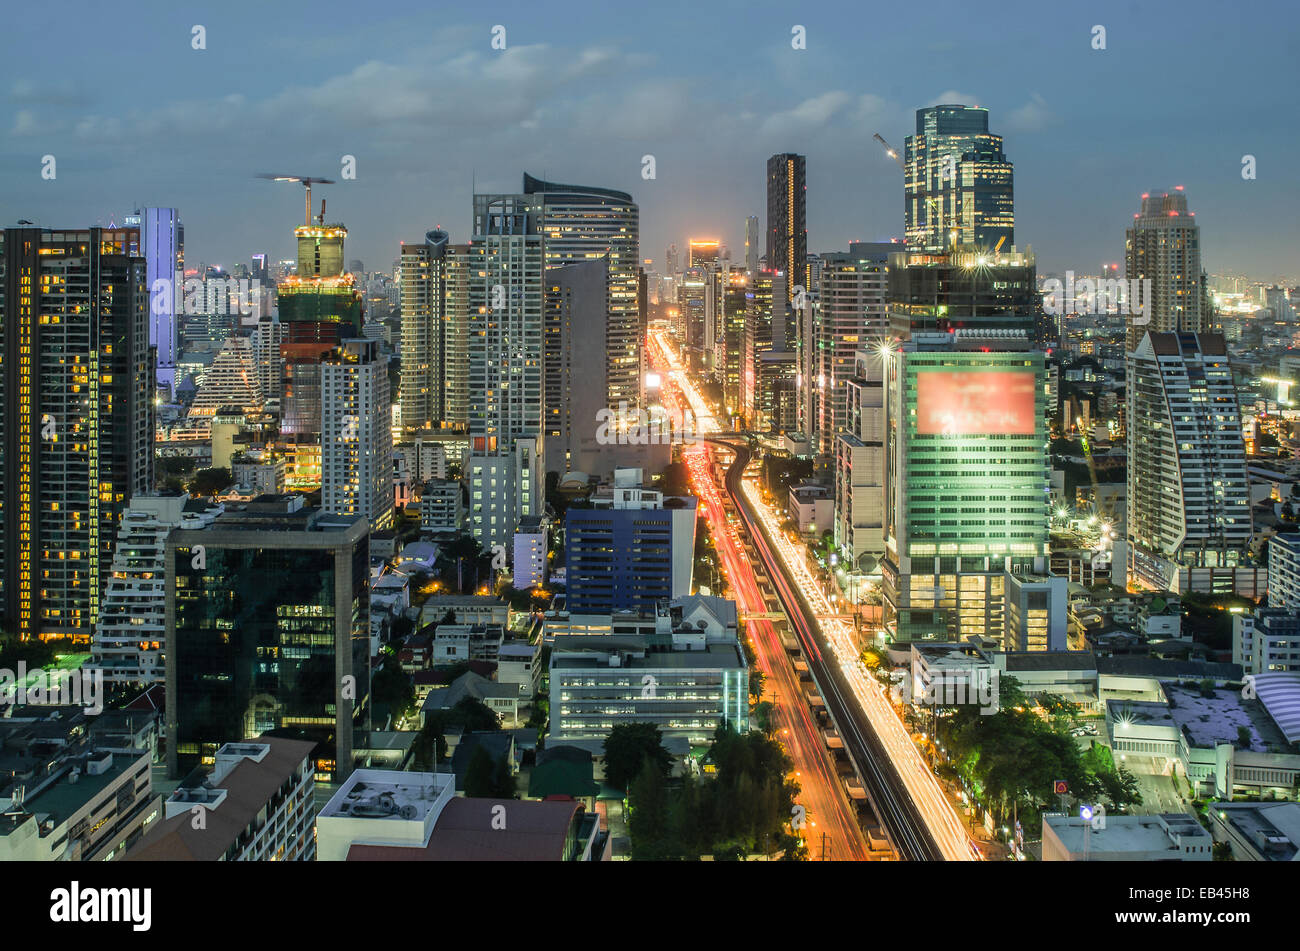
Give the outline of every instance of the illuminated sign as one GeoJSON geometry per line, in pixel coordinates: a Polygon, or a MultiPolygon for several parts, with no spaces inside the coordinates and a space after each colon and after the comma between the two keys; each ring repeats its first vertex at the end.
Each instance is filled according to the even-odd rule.
{"type": "Polygon", "coordinates": [[[969,370],[952,372],[940,371],[922,371],[917,374],[917,402],[916,419],[917,433],[929,435],[1032,434],[1036,433],[1035,398],[1035,374],[1031,372],[969,370]]]}

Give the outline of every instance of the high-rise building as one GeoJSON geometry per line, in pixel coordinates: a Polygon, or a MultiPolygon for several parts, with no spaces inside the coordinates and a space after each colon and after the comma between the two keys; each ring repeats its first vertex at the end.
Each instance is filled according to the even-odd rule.
{"type": "Polygon", "coordinates": [[[105,682],[149,685],[163,680],[163,652],[166,624],[165,544],[168,534],[187,519],[195,528],[211,522],[221,510],[219,505],[196,501],[190,507],[188,494],[178,490],[172,494],[136,495],[123,517],[112,562],[112,573],[105,590],[93,646],[93,666],[102,670],[105,682]]]}
{"type": "Polygon", "coordinates": [[[320,485],[321,427],[322,415],[320,361],[344,339],[362,336],[362,298],[353,275],[343,272],[344,244],[348,230],[341,224],[297,226],[298,261],[295,275],[284,278],[277,287],[280,320],[283,327],[283,387],[281,403],[281,435],[285,440],[288,463],[287,484],[294,488],[310,489],[320,485]]]}
{"type": "Polygon", "coordinates": [[[131,497],[152,487],[154,466],[155,353],[149,342],[149,299],[145,260],[128,252],[140,239],[136,229],[49,229],[23,227],[4,230],[0,252],[0,366],[3,372],[0,411],[0,609],[6,627],[22,638],[64,634],[88,644],[99,616],[100,598],[109,577],[118,525],[131,497]]]}
{"type": "Polygon", "coordinates": [[[401,416],[403,431],[410,432],[427,428],[464,428],[468,421],[467,330],[467,273],[468,245],[449,245],[447,232],[437,229],[427,232],[424,243],[401,246],[401,416]]]}
{"type": "Polygon", "coordinates": [[[718,239],[693,238],[688,241],[688,268],[700,268],[720,265],[721,261],[720,253],[721,243],[718,239]]]}
{"type": "Polygon", "coordinates": [[[916,110],[916,134],[907,137],[905,147],[905,239],[908,250],[938,252],[970,247],[984,252],[1007,249],[1014,243],[1014,168],[1004,155],[1001,136],[989,133],[987,109],[947,103],[916,110]]]}
{"type": "Polygon", "coordinates": [[[441,308],[445,298],[442,289],[442,269],[448,237],[445,231],[435,230],[427,233],[423,244],[402,245],[400,254],[401,288],[401,348],[400,393],[402,428],[407,432],[433,427],[440,417],[443,388],[441,345],[441,308]]]}
{"type": "Polygon", "coordinates": [[[1293,609],[1300,608],[1300,533],[1274,535],[1268,542],[1268,577],[1267,602],[1270,607],[1289,608],[1293,609]]]}
{"type": "Polygon", "coordinates": [[[322,509],[332,514],[363,516],[373,531],[387,529],[392,522],[394,504],[390,396],[387,362],[380,354],[376,340],[351,339],[343,342],[322,364],[322,509]]]}
{"type": "Polygon", "coordinates": [[[1151,281],[1145,294],[1146,312],[1129,315],[1126,340],[1127,352],[1134,351],[1146,331],[1197,333],[1210,330],[1207,280],[1201,265],[1199,231],[1194,212],[1189,212],[1185,193],[1180,185],[1170,192],[1142,194],[1141,212],[1135,214],[1132,226],[1126,230],[1126,278],[1130,281],[1151,281]]]}
{"type": "Polygon", "coordinates": [[[1240,411],[1225,341],[1220,334],[1147,332],[1128,357],[1127,392],[1127,533],[1131,581],[1157,590],[1234,592],[1237,569],[1246,565],[1246,547],[1252,532],[1249,486],[1240,411]]]}
{"type": "Polygon", "coordinates": [[[354,717],[366,708],[369,698],[369,551],[367,523],[360,517],[329,516],[303,506],[303,496],[264,496],[224,514],[206,528],[172,530],[167,541],[166,729],[168,775],[179,778],[226,743],[250,740],[270,730],[293,730],[319,743],[316,770],[322,782],[346,778],[352,767],[354,717]]]}
{"type": "Polygon", "coordinates": [[[589,471],[580,458],[584,450],[593,451],[608,392],[604,346],[608,328],[606,303],[609,267],[603,258],[546,270],[544,310],[545,335],[544,358],[544,457],[547,469],[563,475],[574,469],[589,471]]]}
{"type": "Polygon", "coordinates": [[[760,244],[760,222],[758,216],[747,216],[745,223],[745,254],[744,265],[746,270],[752,273],[759,269],[759,258],[761,253],[760,244]]]}
{"type": "Polygon", "coordinates": [[[469,423],[470,530],[484,547],[508,546],[521,516],[540,514],[544,496],[543,441],[543,243],[541,197],[536,195],[480,195],[474,195],[474,229],[469,268],[469,391],[474,394],[469,423]]]}
{"type": "Polygon", "coordinates": [[[156,373],[158,388],[166,391],[166,398],[170,400],[175,393],[178,331],[175,307],[177,278],[184,273],[184,231],[176,208],[147,207],[140,214],[140,254],[146,260],[146,281],[151,294],[150,317],[150,344],[157,348],[156,373]]]}
{"type": "Polygon", "coordinates": [[[1006,634],[1007,574],[1044,577],[1048,570],[1049,494],[1044,353],[1034,347],[1040,306],[1031,254],[1009,254],[993,262],[972,251],[940,255],[911,252],[894,254],[889,261],[890,326],[904,342],[885,349],[885,550],[882,565],[885,624],[895,638],[953,640],[971,634],[1003,639],[1006,634]]]}
{"type": "Polygon", "coordinates": [[[899,250],[898,245],[887,243],[850,243],[848,253],[835,252],[821,255],[822,263],[813,368],[817,393],[819,413],[813,433],[821,453],[832,453],[836,436],[848,431],[847,382],[855,375],[857,351],[882,344],[887,336],[886,296],[888,255],[899,250]]]}
{"type": "Polygon", "coordinates": [[[689,368],[695,371],[704,371],[706,364],[706,287],[712,273],[704,267],[692,267],[683,272],[677,290],[677,305],[685,331],[684,357],[689,368]]]}
{"type": "Polygon", "coordinates": [[[635,407],[641,403],[644,368],[642,320],[638,299],[639,245],[639,210],[630,194],[611,189],[546,182],[525,173],[522,193],[535,198],[544,238],[545,267],[549,268],[605,258],[608,266],[608,323],[605,352],[608,407],[617,407],[622,400],[635,407]]]}
{"type": "Polygon", "coordinates": [[[806,197],[806,157],[792,153],[783,153],[771,156],[767,164],[767,239],[766,246],[767,268],[787,274],[787,300],[792,299],[800,286],[807,293],[811,283],[807,263],[806,197]]]}
{"type": "Polygon", "coordinates": [[[745,272],[732,271],[719,277],[722,283],[722,305],[720,353],[722,358],[720,367],[724,401],[727,412],[733,418],[741,414],[741,396],[747,309],[747,295],[750,277],[758,271],[745,272]]]}
{"type": "Polygon", "coordinates": [[[869,572],[875,568],[884,549],[884,526],[885,416],[884,365],[892,350],[882,341],[874,347],[856,351],[853,375],[844,381],[846,412],[845,430],[834,440],[835,456],[834,543],[851,570],[869,572]]]}
{"type": "Polygon", "coordinates": [[[251,334],[251,339],[256,377],[267,402],[278,409],[283,385],[283,358],[280,350],[284,339],[284,326],[276,317],[262,316],[251,334]]]}

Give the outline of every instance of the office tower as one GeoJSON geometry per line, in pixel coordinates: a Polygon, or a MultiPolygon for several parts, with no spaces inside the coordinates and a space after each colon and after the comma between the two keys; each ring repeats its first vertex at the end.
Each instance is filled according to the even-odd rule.
{"type": "Polygon", "coordinates": [[[597,490],[590,498],[591,508],[572,507],[566,512],[565,533],[567,571],[567,608],[571,613],[594,614],[629,611],[652,613],[660,600],[687,596],[691,591],[697,501],[692,497],[665,496],[657,490],[644,488],[642,469],[622,469],[615,471],[613,484],[597,490]]]}
{"type": "Polygon", "coordinates": [[[1126,231],[1126,278],[1130,281],[1149,281],[1149,291],[1142,292],[1148,308],[1145,314],[1129,314],[1127,321],[1126,352],[1133,352],[1146,331],[1198,333],[1211,330],[1207,280],[1201,265],[1199,231],[1194,212],[1189,212],[1182,186],[1170,192],[1143,194],[1140,212],[1135,214],[1133,224],[1126,231]]]}
{"type": "Polygon", "coordinates": [[[267,403],[278,409],[282,390],[283,364],[281,348],[284,338],[284,326],[277,318],[269,316],[261,316],[251,336],[255,374],[267,403]]]}
{"type": "Polygon", "coordinates": [[[905,147],[905,238],[908,251],[942,252],[972,246],[983,251],[1007,249],[1014,243],[1013,164],[1005,159],[1001,136],[989,133],[987,109],[949,104],[917,109],[915,134],[907,137],[905,147]]]}
{"type": "Polygon", "coordinates": [[[886,296],[888,255],[899,250],[897,244],[886,243],[850,243],[848,252],[823,253],[820,285],[818,319],[815,331],[815,365],[813,369],[820,398],[818,402],[820,413],[813,430],[821,453],[832,453],[836,436],[848,430],[847,382],[855,375],[857,351],[882,344],[887,337],[886,296]]]}
{"type": "Polygon", "coordinates": [[[756,275],[758,271],[748,272],[732,271],[725,275],[720,275],[722,290],[721,374],[724,402],[727,413],[733,418],[741,414],[741,395],[749,283],[751,275],[756,275]]]}
{"type": "Polygon", "coordinates": [[[806,294],[810,284],[807,263],[806,197],[806,157],[791,153],[782,153],[769,158],[767,166],[767,241],[766,246],[767,268],[785,273],[788,277],[787,300],[792,299],[798,287],[802,287],[806,294]]]}
{"type": "Polygon", "coordinates": [[[469,423],[470,530],[483,546],[508,545],[521,516],[540,514],[544,499],[542,453],[543,413],[543,239],[540,195],[474,195],[474,237],[470,247],[469,284],[469,390],[473,395],[469,423]]]}
{"type": "Polygon", "coordinates": [[[638,298],[639,244],[639,210],[629,193],[603,188],[546,182],[524,174],[523,193],[535,198],[544,238],[545,267],[549,268],[606,258],[608,266],[608,328],[606,334],[607,406],[616,407],[622,400],[633,406],[641,404],[644,365],[642,321],[638,298]]]}
{"type": "Polygon", "coordinates": [[[127,253],[140,237],[135,229],[47,229],[25,227],[5,229],[0,255],[4,269],[0,284],[0,351],[4,393],[0,394],[0,605],[5,627],[22,638],[64,634],[88,644],[98,618],[100,597],[109,576],[117,528],[130,498],[151,488],[153,481],[155,354],[149,342],[149,300],[144,259],[127,253]]]}
{"type": "Polygon", "coordinates": [[[316,763],[320,781],[344,779],[352,768],[354,715],[366,709],[369,696],[369,538],[365,519],[325,515],[303,505],[302,495],[265,496],[220,516],[208,528],[171,531],[166,548],[167,605],[166,698],[167,765],[170,777],[181,777],[228,742],[250,740],[269,730],[292,730],[323,745],[316,763]]]}
{"type": "Polygon", "coordinates": [[[322,362],[322,509],[331,514],[363,516],[373,532],[391,526],[394,506],[390,392],[387,364],[373,340],[347,339],[322,362]]]}
{"type": "Polygon", "coordinates": [[[745,256],[744,263],[746,271],[753,273],[759,269],[760,243],[760,224],[758,216],[747,216],[745,224],[745,256]]]}
{"type": "Polygon", "coordinates": [[[680,269],[679,252],[676,245],[672,244],[665,250],[665,273],[667,277],[671,279],[678,274],[680,269]]]}
{"type": "Polygon", "coordinates": [[[706,285],[710,274],[705,268],[689,268],[683,272],[677,294],[677,306],[685,331],[684,357],[689,368],[695,371],[703,371],[705,364],[706,285]]]}
{"type": "Polygon", "coordinates": [[[608,394],[604,348],[607,330],[608,266],[604,258],[550,269],[544,273],[544,408],[544,453],[547,469],[563,475],[571,470],[590,471],[585,462],[579,463],[582,453],[596,451],[596,436],[608,394]]]}
{"type": "Polygon", "coordinates": [[[1268,542],[1268,575],[1267,602],[1270,607],[1300,609],[1300,533],[1274,535],[1268,542]]]}
{"type": "Polygon", "coordinates": [[[1128,452],[1127,527],[1131,581],[1157,590],[1233,592],[1237,569],[1246,563],[1245,549],[1252,532],[1249,488],[1240,412],[1225,342],[1221,334],[1146,332],[1127,360],[1128,452]]]}
{"type": "Polygon", "coordinates": [[[688,268],[703,268],[707,266],[718,266],[721,262],[720,252],[721,244],[718,239],[699,239],[693,238],[688,240],[688,268]]]}
{"type": "Polygon", "coordinates": [[[971,251],[939,255],[917,252],[895,253],[888,264],[890,327],[905,342],[885,349],[885,549],[882,565],[885,624],[894,638],[947,640],[973,635],[1004,639],[1008,573],[1022,577],[1046,575],[1048,568],[1048,471],[1044,353],[1034,347],[1040,306],[1032,254],[1003,254],[995,262],[971,251]]]}
{"type": "Polygon", "coordinates": [[[184,233],[177,208],[149,207],[138,213],[140,221],[140,255],[146,259],[146,282],[152,298],[149,312],[150,342],[157,350],[156,375],[158,388],[166,391],[165,398],[169,400],[174,396],[178,332],[176,308],[177,285],[181,282],[184,269],[184,233]]]}
{"type": "Polygon", "coordinates": [[[250,274],[251,278],[265,284],[270,283],[272,279],[268,259],[266,253],[260,252],[251,256],[250,261],[250,274]]]}
{"type": "Polygon", "coordinates": [[[884,525],[885,413],[884,368],[889,347],[884,341],[873,347],[855,352],[853,375],[844,380],[846,418],[844,431],[833,442],[835,455],[834,543],[849,571],[870,572],[875,568],[884,550],[884,525]]]}
{"type": "Polygon", "coordinates": [[[741,414],[749,428],[761,430],[794,430],[797,417],[797,396],[795,381],[797,367],[787,294],[785,273],[761,270],[751,278],[746,295],[745,333],[742,343],[742,364],[740,380],[741,414]]]}

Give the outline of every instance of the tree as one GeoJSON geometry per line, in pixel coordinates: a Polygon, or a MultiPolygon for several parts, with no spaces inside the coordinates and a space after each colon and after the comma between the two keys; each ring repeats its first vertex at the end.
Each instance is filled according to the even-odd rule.
{"type": "Polygon", "coordinates": [[[199,469],[189,485],[189,492],[193,495],[204,497],[211,497],[233,484],[234,480],[230,470],[224,467],[199,469]]]}
{"type": "Polygon", "coordinates": [[[661,483],[660,488],[665,496],[680,496],[689,494],[689,481],[688,474],[685,464],[679,460],[670,462],[661,475],[661,483]]]}
{"type": "Polygon", "coordinates": [[[395,655],[389,655],[379,670],[371,675],[371,698],[376,707],[385,709],[395,720],[404,715],[412,706],[415,694],[411,678],[401,667],[395,655]]]}
{"type": "Polygon", "coordinates": [[[515,779],[504,757],[494,759],[485,746],[480,744],[475,749],[466,767],[465,780],[465,795],[470,798],[514,798],[516,794],[516,786],[515,779]]]}
{"type": "Polygon", "coordinates": [[[626,791],[633,779],[641,773],[645,763],[653,764],[664,778],[671,772],[672,757],[662,745],[662,736],[658,727],[649,723],[616,724],[604,742],[606,781],[615,788],[626,791]]]}
{"type": "Polygon", "coordinates": [[[680,857],[680,850],[672,836],[666,776],[648,756],[628,788],[629,810],[628,827],[631,852],[634,860],[661,860],[680,857]]]}

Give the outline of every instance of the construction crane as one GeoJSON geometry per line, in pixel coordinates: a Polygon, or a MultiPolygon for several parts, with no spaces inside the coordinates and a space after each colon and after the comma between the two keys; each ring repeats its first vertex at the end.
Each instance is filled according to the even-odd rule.
{"type": "Polygon", "coordinates": [[[898,162],[899,166],[905,169],[905,164],[904,160],[901,156],[879,133],[874,133],[873,138],[880,143],[890,157],[894,159],[898,162]]]}
{"type": "MultiPolygon", "coordinates": [[[[305,225],[312,226],[312,212],[311,190],[313,184],[335,184],[334,180],[318,177],[282,175],[267,173],[260,173],[256,177],[274,181],[280,181],[301,182],[305,188],[305,225]]],[[[323,224],[324,206],[324,201],[322,201],[321,224],[323,224]]]]}

